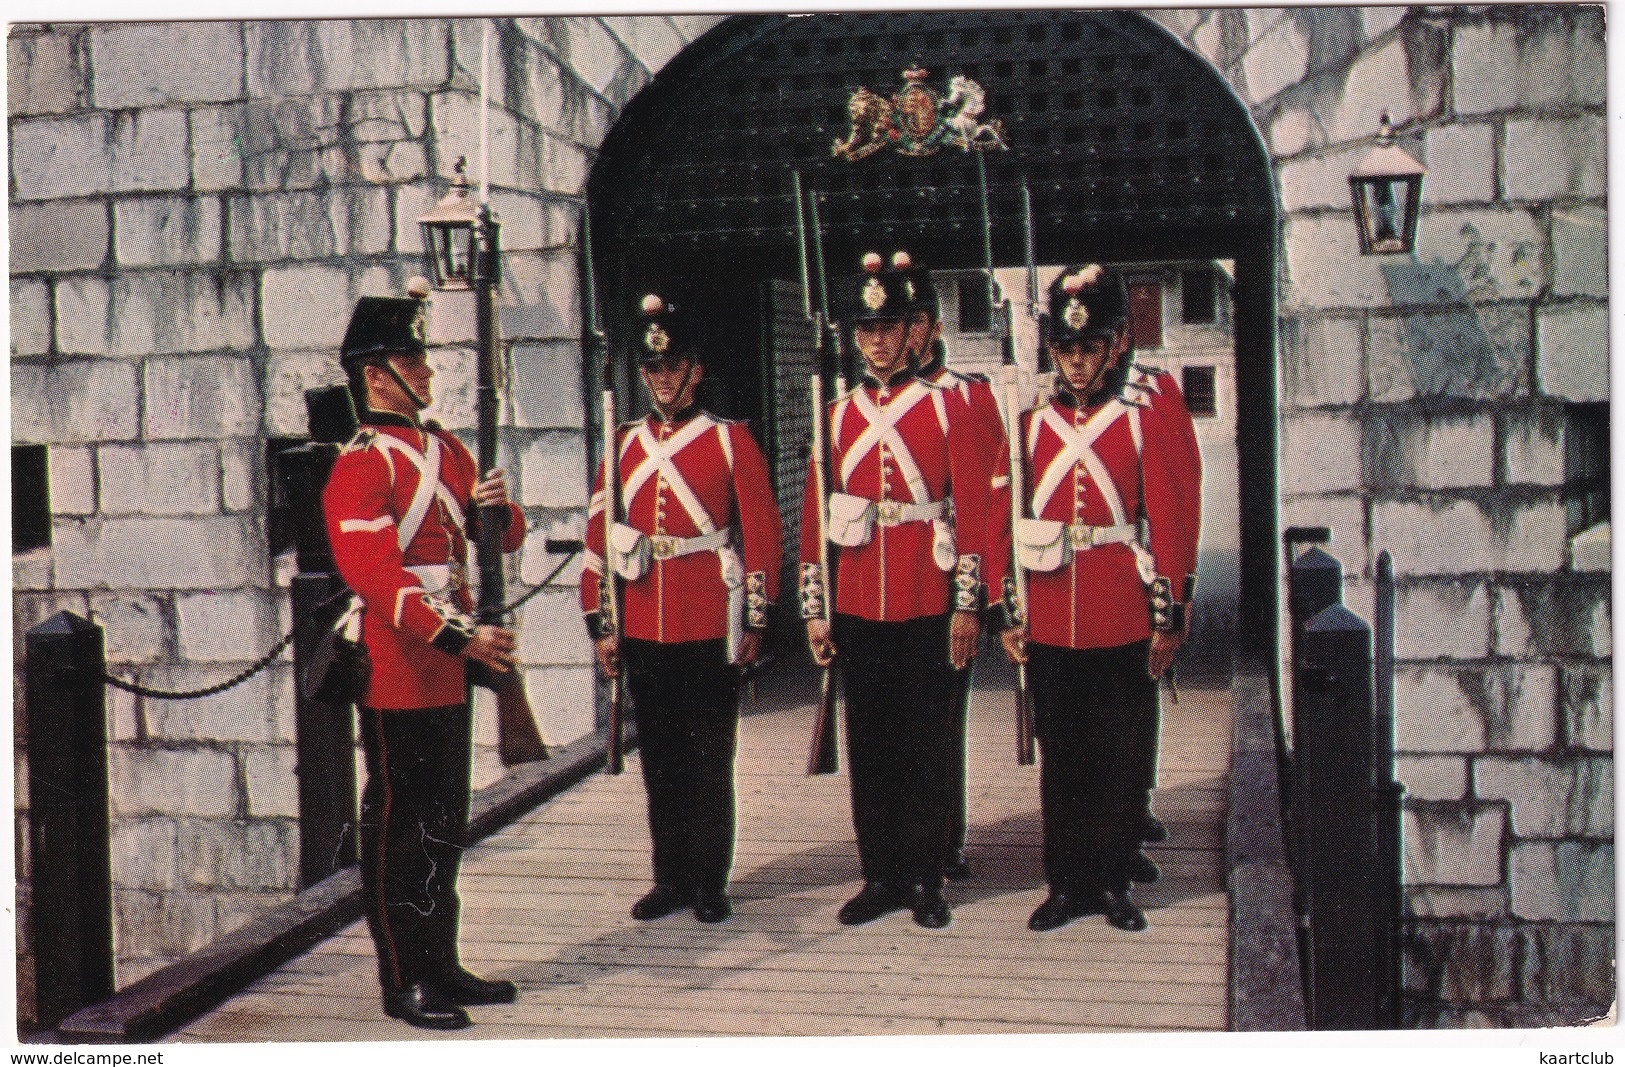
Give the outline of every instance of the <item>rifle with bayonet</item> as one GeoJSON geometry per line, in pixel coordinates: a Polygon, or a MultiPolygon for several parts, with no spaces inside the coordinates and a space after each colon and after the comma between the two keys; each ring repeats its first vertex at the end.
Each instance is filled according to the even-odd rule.
{"type": "MultiPolygon", "coordinates": [[[[802,209],[802,191],[799,171],[792,174],[798,225],[798,242],[802,260],[802,286],[804,310],[814,323],[817,335],[818,365],[809,381],[812,433],[810,463],[818,517],[818,565],[822,594],[822,616],[826,624],[833,626],[835,596],[830,544],[828,537],[829,460],[825,390],[826,376],[839,376],[840,340],[838,328],[830,320],[828,290],[824,264],[816,193],[808,198],[812,218],[813,250],[819,297],[819,310],[813,314],[808,282],[806,221],[802,209]]],[[[823,667],[819,708],[813,731],[807,774],[833,774],[838,768],[837,719],[837,688],[832,664],[823,667]]]]}
{"type": "MultiPolygon", "coordinates": [[[[1026,479],[1025,449],[1021,429],[1021,410],[1018,384],[1019,372],[1014,356],[1007,300],[1005,307],[1004,399],[1008,429],[1011,504],[1010,523],[1012,549],[1010,559],[1015,616],[1025,624],[1028,610],[1027,577],[1017,551],[1017,533],[1025,509],[1026,479]]],[[[1028,685],[1025,664],[1018,664],[1016,700],[1018,764],[1032,765],[1036,759],[1034,711],[1028,685]]],[[[1037,277],[1030,191],[1024,181],[1022,189],[1023,199],[1024,249],[1026,264],[1029,309],[1038,321],[1040,344],[1043,336],[1043,316],[1038,313],[1037,277]]]]}
{"type": "MultiPolygon", "coordinates": [[[[475,265],[476,318],[479,358],[477,370],[477,468],[483,473],[496,469],[499,376],[494,301],[498,264],[498,224],[492,217],[488,203],[478,206],[478,261],[475,265]]],[[[524,683],[516,668],[500,671],[470,663],[470,682],[492,691],[497,711],[499,756],[506,767],[549,758],[526,693],[524,683]]],[[[477,617],[480,624],[502,625],[505,584],[502,556],[502,538],[511,513],[504,505],[479,507],[477,546],[479,570],[477,617]]]]}
{"type": "MultiPolygon", "coordinates": [[[[599,610],[603,633],[614,635],[618,651],[622,636],[620,579],[611,562],[608,548],[611,534],[620,517],[621,489],[618,468],[618,424],[613,369],[597,301],[589,216],[584,206],[582,217],[582,236],[585,313],[589,340],[602,364],[601,425],[604,506],[603,523],[604,538],[603,569],[599,587],[599,610]]],[[[617,670],[608,678],[609,694],[608,746],[606,769],[609,774],[618,775],[624,771],[624,687],[617,661],[617,670]]]]}
{"type": "MultiPolygon", "coordinates": [[[[1011,484],[1010,538],[1011,542],[1010,564],[1016,615],[1024,621],[1026,616],[1026,574],[1019,564],[1017,534],[1025,496],[1024,453],[1021,438],[1021,409],[1019,401],[1019,371],[1014,352],[1011,301],[1000,292],[994,273],[989,198],[985,162],[979,154],[977,160],[983,242],[984,272],[989,304],[999,321],[1005,416],[1011,484]]],[[[1017,753],[1019,765],[1030,765],[1035,761],[1033,711],[1024,664],[1018,663],[1016,693],[1017,753]]],[[[1025,232],[1029,279],[1033,276],[1030,202],[1024,185],[1025,232]]]]}

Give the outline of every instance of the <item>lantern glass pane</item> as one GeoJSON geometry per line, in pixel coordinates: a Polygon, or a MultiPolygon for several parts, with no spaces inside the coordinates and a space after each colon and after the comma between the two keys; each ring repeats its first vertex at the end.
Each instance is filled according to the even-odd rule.
{"type": "Polygon", "coordinates": [[[467,288],[470,283],[471,248],[473,241],[473,229],[467,225],[441,225],[429,226],[431,238],[430,244],[437,284],[441,287],[451,289],[467,288]]]}
{"type": "Polygon", "coordinates": [[[1414,248],[1414,231],[1420,182],[1402,177],[1378,177],[1355,181],[1353,186],[1356,199],[1356,215],[1361,228],[1362,250],[1368,254],[1388,254],[1408,252],[1414,248]]]}

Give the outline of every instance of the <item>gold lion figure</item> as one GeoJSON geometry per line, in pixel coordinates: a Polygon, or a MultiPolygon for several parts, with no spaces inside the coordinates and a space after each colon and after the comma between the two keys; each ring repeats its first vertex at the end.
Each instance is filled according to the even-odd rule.
{"type": "Polygon", "coordinates": [[[892,114],[893,106],[887,99],[865,88],[860,88],[849,100],[848,111],[852,129],[846,141],[834,141],[831,154],[852,161],[861,160],[884,147],[897,136],[892,114]]]}

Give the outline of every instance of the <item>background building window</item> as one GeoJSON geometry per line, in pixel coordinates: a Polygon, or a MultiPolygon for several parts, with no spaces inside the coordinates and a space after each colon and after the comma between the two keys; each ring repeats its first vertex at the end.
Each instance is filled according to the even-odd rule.
{"type": "Polygon", "coordinates": [[[1212,417],[1217,415],[1216,378],[1215,368],[1210,365],[1189,365],[1181,369],[1181,388],[1187,405],[1193,417],[1212,417]]]}
{"type": "Polygon", "coordinates": [[[24,552],[49,546],[51,542],[51,516],[48,477],[48,453],[45,445],[14,445],[12,451],[12,503],[13,553],[24,552]]]}
{"type": "Polygon", "coordinates": [[[992,330],[992,304],[986,279],[980,275],[960,277],[957,284],[958,312],[958,328],[960,333],[985,332],[992,330]]]}
{"type": "Polygon", "coordinates": [[[1205,269],[1189,270],[1181,272],[1182,321],[1187,324],[1210,324],[1216,322],[1216,291],[1214,271],[1205,269]]]}

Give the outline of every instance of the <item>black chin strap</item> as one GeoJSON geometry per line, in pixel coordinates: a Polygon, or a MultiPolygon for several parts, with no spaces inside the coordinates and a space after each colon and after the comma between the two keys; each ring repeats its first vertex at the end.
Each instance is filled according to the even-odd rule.
{"type": "Polygon", "coordinates": [[[386,357],[378,364],[386,371],[419,411],[423,410],[428,406],[427,402],[410,387],[386,357]]]}
{"type": "Polygon", "coordinates": [[[676,406],[672,413],[674,415],[686,410],[694,404],[692,399],[685,403],[684,399],[688,392],[696,362],[690,359],[676,396],[676,406]]]}

